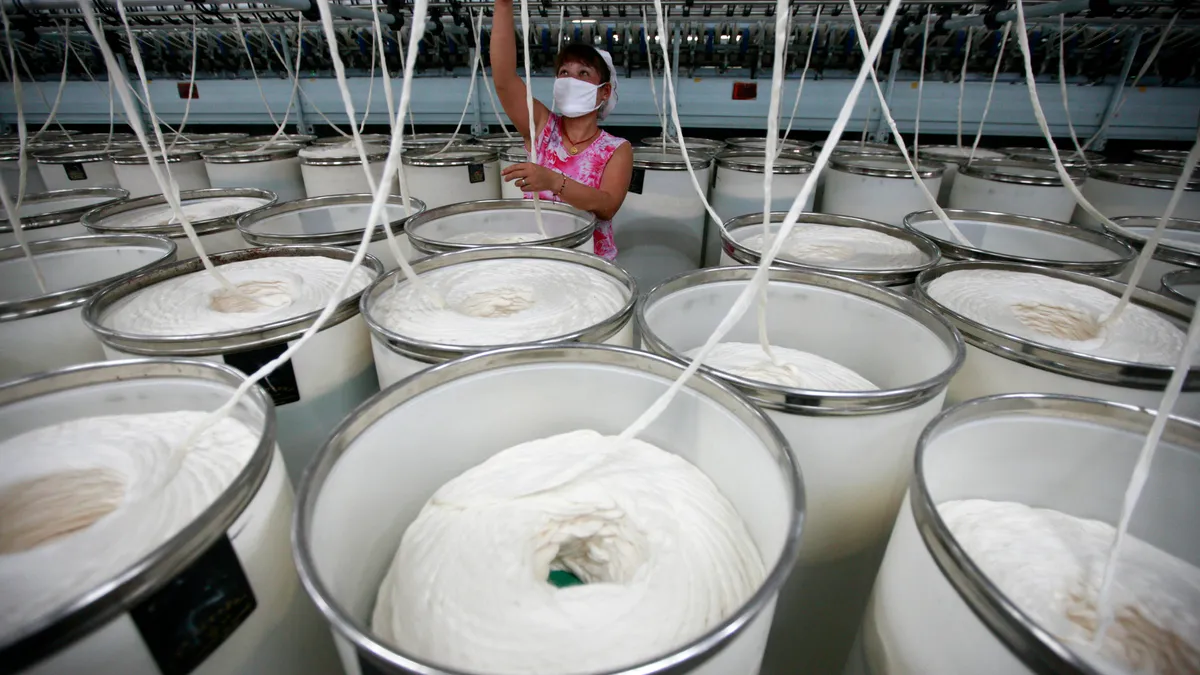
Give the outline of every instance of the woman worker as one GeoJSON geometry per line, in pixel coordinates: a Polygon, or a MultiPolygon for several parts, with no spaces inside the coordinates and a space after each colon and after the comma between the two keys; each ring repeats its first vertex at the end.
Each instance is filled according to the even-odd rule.
{"type": "Polygon", "coordinates": [[[502,174],[505,181],[512,181],[525,192],[526,199],[536,191],[541,199],[565,203],[594,214],[598,221],[594,236],[594,253],[610,261],[617,256],[611,221],[626,197],[632,172],[633,153],[630,143],[599,128],[598,122],[614,110],[617,100],[617,83],[611,56],[606,52],[583,44],[572,44],[559,51],[555,60],[556,78],[553,92],[554,114],[540,101],[534,100],[534,129],[530,129],[525,84],[518,74],[512,0],[495,0],[490,45],[492,70],[496,90],[505,112],[524,139],[526,148],[535,142],[538,163],[520,163],[505,169],[502,174]]]}

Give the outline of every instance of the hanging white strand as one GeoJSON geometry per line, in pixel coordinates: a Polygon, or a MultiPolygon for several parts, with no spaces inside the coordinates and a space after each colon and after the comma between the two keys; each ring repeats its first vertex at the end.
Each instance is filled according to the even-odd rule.
{"type": "Polygon", "coordinates": [[[922,48],[920,62],[920,68],[918,80],[917,95],[916,113],[914,121],[914,131],[913,156],[919,158],[919,144],[920,124],[922,107],[926,60],[930,25],[930,20],[932,17],[932,12],[927,9],[922,41],[922,48]]]}
{"type": "MultiPolygon", "coordinates": [[[[537,150],[538,134],[534,112],[534,100],[532,90],[530,40],[530,20],[528,8],[528,0],[520,0],[522,28],[524,47],[524,60],[526,95],[529,135],[529,144],[528,157],[531,164],[538,164],[537,150]]],[[[540,234],[545,236],[546,232],[543,222],[540,201],[540,195],[535,190],[532,194],[536,225],[540,234]]]]}
{"type": "MultiPolygon", "coordinates": [[[[178,129],[174,136],[170,146],[171,149],[183,138],[183,134],[189,117],[191,105],[194,98],[195,86],[195,77],[197,66],[198,44],[197,15],[194,12],[192,15],[191,37],[192,51],[188,88],[188,96],[186,100],[184,112],[178,129]]],[[[112,104],[111,95],[110,97],[110,110],[112,104]]],[[[111,141],[111,131],[110,133],[110,143],[111,141]]]]}
{"type": "Polygon", "coordinates": [[[1077,136],[1070,113],[1068,89],[1066,81],[1065,62],[1065,26],[1064,15],[1059,15],[1059,49],[1058,76],[1061,92],[1064,113],[1072,143],[1076,150],[1077,157],[1081,159],[1086,166],[1091,166],[1077,136]]]}
{"type": "MultiPolygon", "coordinates": [[[[771,95],[769,100],[763,181],[763,234],[764,242],[770,240],[773,172],[779,143],[779,115],[785,70],[786,48],[788,40],[788,27],[790,16],[788,8],[789,0],[776,0],[776,13],[771,95]]],[[[781,364],[770,347],[767,326],[767,293],[768,285],[764,284],[761,288],[757,303],[757,329],[760,347],[774,365],[781,364]]]]}
{"type": "MultiPolygon", "coordinates": [[[[811,32],[812,33],[807,51],[804,65],[801,73],[797,90],[793,105],[787,126],[782,138],[786,139],[789,137],[801,100],[802,93],[806,79],[806,75],[809,69],[813,52],[817,38],[821,12],[822,12],[823,6],[819,4],[814,15],[814,20],[811,32]]],[[[781,144],[779,152],[784,148],[781,144]]]]}
{"type": "MultiPolygon", "coordinates": [[[[469,88],[465,104],[453,132],[445,145],[434,154],[442,154],[457,143],[457,137],[475,95],[476,75],[479,58],[472,58],[469,88]]],[[[474,29],[475,45],[475,51],[478,52],[481,48],[481,43],[483,18],[483,12],[479,11],[477,22],[473,16],[471,22],[474,29]]]]}
{"type": "Polygon", "coordinates": [[[973,34],[973,27],[968,27],[959,82],[959,97],[957,106],[956,137],[957,148],[961,151],[963,150],[963,107],[965,96],[965,87],[969,58],[972,44],[973,34]]]}
{"type": "Polygon", "coordinates": [[[486,91],[492,111],[501,129],[505,136],[511,138],[512,134],[504,123],[496,98],[494,90],[487,73],[487,69],[483,62],[482,49],[476,54],[480,65],[480,70],[485,91],[486,91]]]}
{"type": "Polygon", "coordinates": [[[564,4],[560,9],[560,13],[558,31],[557,50],[561,52],[564,38],[565,19],[566,7],[564,4]]]}
{"type": "Polygon", "coordinates": [[[47,130],[51,123],[57,123],[57,114],[62,98],[67,80],[70,50],[69,52],[69,45],[70,37],[67,30],[67,24],[64,22],[59,24],[59,31],[64,43],[63,52],[63,62],[60,79],[56,95],[52,106],[44,123],[33,136],[31,140],[35,141],[47,130]]]}
{"type": "Polygon", "coordinates": [[[294,66],[289,65],[286,42],[286,31],[281,31],[280,42],[280,48],[284,51],[277,49],[260,17],[255,13],[254,17],[260,28],[267,37],[271,50],[283,65],[287,76],[291,79],[292,86],[283,117],[271,137],[255,148],[252,152],[263,152],[280,137],[285,133],[285,129],[292,109],[296,101],[299,87],[299,79],[298,75],[302,54],[303,28],[303,15],[299,16],[297,28],[298,37],[297,44],[297,51],[294,66]]]}
{"type": "MultiPolygon", "coordinates": [[[[30,82],[37,81],[19,49],[16,51],[17,57],[27,76],[30,82]]],[[[41,100],[48,110],[54,108],[39,85],[35,90],[41,100]]],[[[57,119],[53,119],[53,123],[61,130],[65,132],[65,128],[57,119]]]]}
{"type": "Polygon", "coordinates": [[[372,52],[370,61],[369,78],[369,83],[366,101],[364,106],[362,119],[358,127],[360,135],[365,128],[370,112],[375,82],[376,66],[376,45],[374,40],[372,40],[372,52]]]}
{"type": "Polygon", "coordinates": [[[973,160],[981,139],[984,127],[992,101],[999,72],[1001,67],[1006,46],[1008,41],[1012,26],[1012,22],[1003,24],[1002,35],[985,104],[967,162],[969,165],[973,160]]]}
{"type": "MultiPolygon", "coordinates": [[[[271,110],[256,69],[250,49],[240,22],[239,16],[236,12],[232,14],[235,27],[235,31],[246,55],[247,59],[257,90],[272,123],[276,127],[280,126],[279,122],[271,110]]],[[[353,123],[353,117],[350,122],[353,123]]]]}
{"type": "MultiPolygon", "coordinates": [[[[815,161],[811,176],[796,197],[785,219],[767,251],[762,256],[753,276],[719,324],[685,370],[652,405],[620,434],[617,443],[626,442],[641,433],[662,414],[716,346],[746,313],[760,286],[768,282],[770,269],[797,220],[846,127],[875,55],[882,50],[884,39],[892,24],[901,0],[889,0],[880,24],[879,33],[871,46],[871,57],[865,60],[822,148],[815,161]]],[[[661,18],[661,0],[654,0],[656,10],[661,18]]]]}
{"type": "Polygon", "coordinates": [[[377,45],[377,51],[379,59],[379,68],[383,75],[383,83],[388,113],[389,135],[396,118],[394,93],[391,84],[391,74],[387,66],[385,48],[383,40],[383,33],[378,11],[378,0],[371,0],[371,7],[375,41],[377,45]]]}
{"type": "Polygon", "coordinates": [[[652,100],[660,127],[660,137],[662,141],[662,151],[666,153],[667,130],[666,112],[660,104],[655,84],[653,60],[653,51],[650,32],[645,7],[641,11],[642,15],[644,40],[646,45],[649,82],[652,100]]]}
{"type": "MultiPolygon", "coordinates": [[[[860,147],[864,146],[867,141],[870,125],[875,109],[875,104],[874,99],[871,99],[867,114],[861,134],[860,139],[860,147]]],[[[879,56],[871,67],[873,72],[877,71],[881,61],[882,53],[879,56]]],[[[893,58],[899,58],[893,49],[893,58]]]]}
{"type": "Polygon", "coordinates": [[[1085,151],[1103,135],[1113,121],[1117,118],[1131,91],[1136,89],[1138,84],[1154,62],[1181,13],[1177,11],[1163,29],[1158,40],[1127,89],[1124,82],[1119,83],[1120,98],[1112,113],[1082,147],[1085,151]]]}
{"type": "MultiPolygon", "coordinates": [[[[106,153],[112,145],[115,128],[115,101],[113,93],[113,83],[111,77],[106,80],[106,89],[109,107],[109,121],[107,138],[104,150],[106,153]]],[[[89,81],[99,86],[99,82],[95,78],[84,60],[71,47],[68,41],[68,46],[78,62],[83,69],[89,81]]]]}

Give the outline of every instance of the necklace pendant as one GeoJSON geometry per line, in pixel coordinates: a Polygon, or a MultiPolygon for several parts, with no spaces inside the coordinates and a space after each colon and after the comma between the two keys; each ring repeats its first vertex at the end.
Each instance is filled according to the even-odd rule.
{"type": "Polygon", "coordinates": [[[577,146],[572,146],[569,150],[570,155],[574,156],[578,154],[579,150],[577,146]]]}

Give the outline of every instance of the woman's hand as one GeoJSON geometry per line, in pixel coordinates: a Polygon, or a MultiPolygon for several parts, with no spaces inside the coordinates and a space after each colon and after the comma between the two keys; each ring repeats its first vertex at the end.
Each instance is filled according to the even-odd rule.
{"type": "Polygon", "coordinates": [[[507,182],[515,181],[516,186],[526,192],[538,192],[547,191],[558,194],[563,182],[563,175],[548,168],[535,164],[526,162],[516,164],[506,168],[502,172],[503,179],[507,182]]]}

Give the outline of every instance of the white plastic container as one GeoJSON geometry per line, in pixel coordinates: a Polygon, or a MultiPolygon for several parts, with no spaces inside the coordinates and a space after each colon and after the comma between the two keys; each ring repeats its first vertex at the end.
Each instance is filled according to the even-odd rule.
{"type": "MultiPolygon", "coordinates": [[[[27,241],[37,241],[88,234],[80,221],[82,215],[93,208],[118,202],[126,198],[129,194],[121,188],[82,188],[26,195],[19,210],[22,230],[27,241]]],[[[18,244],[11,224],[0,209],[0,248],[18,244]]]]}
{"type": "MultiPolygon", "coordinates": [[[[956,330],[937,314],[908,297],[875,286],[827,274],[773,270],[767,289],[768,334],[771,344],[817,354],[852,369],[881,388],[875,391],[835,392],[793,389],[747,379],[702,366],[703,372],[728,383],[760,407],[783,432],[806,484],[806,519],[797,568],[781,592],[762,673],[766,675],[840,675],[851,650],[882,552],[911,472],[913,448],[922,429],[940,411],[948,383],[964,359],[964,345],[956,330]]],[[[689,363],[685,353],[704,344],[756,271],[748,266],[703,270],[674,278],[649,293],[637,310],[639,328],[648,351],[689,363]]],[[[747,313],[724,340],[758,343],[758,324],[754,312],[747,313]]]]}
{"type": "MultiPolygon", "coordinates": [[[[818,204],[818,210],[823,213],[852,216],[896,226],[900,226],[908,213],[929,208],[929,202],[915,182],[904,159],[884,155],[836,154],[831,157],[821,200],[818,204]]],[[[918,174],[930,192],[936,196],[939,192],[943,168],[940,164],[923,163],[917,165],[918,174]]]]}
{"type": "MultiPolygon", "coordinates": [[[[989,262],[959,262],[938,267],[920,274],[915,291],[916,297],[943,315],[961,331],[968,346],[966,363],[951,382],[947,402],[953,404],[997,394],[1030,392],[1094,397],[1151,408],[1158,405],[1173,368],[1169,366],[1127,362],[1075,352],[1053,347],[1005,333],[974,321],[946,308],[927,294],[928,285],[942,275],[961,270],[1004,270],[1057,278],[1101,289],[1119,298],[1125,290],[1125,284],[1094,276],[1036,266],[989,262]]],[[[1185,330],[1192,313],[1192,308],[1155,293],[1139,289],[1132,296],[1132,303],[1158,313],[1185,330]]],[[[1200,418],[1200,367],[1193,367],[1175,410],[1176,414],[1200,418]]]]}
{"type": "Polygon", "coordinates": [[[441,149],[449,143],[453,146],[468,144],[471,140],[471,135],[462,133],[442,133],[434,132],[405,135],[402,140],[404,149],[441,149]]]}
{"type": "MultiPolygon", "coordinates": [[[[115,173],[122,188],[128,191],[131,199],[162,194],[151,170],[149,159],[142,149],[137,150],[125,150],[113,153],[112,158],[115,173]]],[[[166,157],[171,177],[182,191],[212,188],[200,150],[192,147],[169,149],[166,157]]],[[[161,153],[157,150],[153,154],[158,161],[161,153]]]]}
{"type": "Polygon", "coordinates": [[[100,144],[87,144],[81,146],[35,153],[34,157],[46,191],[90,187],[121,187],[114,170],[110,154],[115,148],[107,150],[100,144]]]}
{"type": "MultiPolygon", "coordinates": [[[[344,416],[378,390],[366,326],[357,310],[360,292],[343,299],[327,324],[293,358],[260,383],[273,396],[279,420],[278,438],[291,480],[295,483],[331,430],[344,416]]],[[[107,327],[104,316],[115,303],[138,290],[175,277],[204,271],[201,260],[194,258],[134,275],[96,295],[84,308],[83,319],[104,345],[105,356],[112,359],[146,356],[177,356],[221,362],[249,374],[280,354],[316,320],[319,310],[289,320],[243,330],[212,334],[161,336],[126,334],[107,327]]],[[[290,246],[241,250],[210,256],[214,266],[264,257],[321,256],[350,261],[354,253],[341,248],[318,246],[290,246]]],[[[362,264],[377,276],[383,272],[379,261],[368,255],[362,264]]]]}
{"type": "Polygon", "coordinates": [[[1004,213],[947,209],[945,213],[971,245],[960,243],[936,214],[931,211],[916,212],[905,217],[905,227],[934,241],[941,251],[946,262],[970,260],[1021,263],[1103,276],[1113,276],[1123,272],[1137,254],[1132,247],[1113,236],[1061,222],[1004,213]]]}
{"type": "Polygon", "coordinates": [[[404,152],[402,159],[405,166],[406,180],[411,194],[418,196],[432,209],[458,203],[501,198],[500,166],[498,153],[488,148],[477,146],[460,146],[442,152],[438,150],[417,150],[404,152]]]}
{"type": "MultiPolygon", "coordinates": [[[[315,143],[299,152],[300,166],[307,197],[315,197],[338,194],[358,194],[371,193],[371,183],[363,169],[357,150],[352,146],[334,146],[315,143]]],[[[387,154],[386,147],[375,145],[365,145],[369,170],[376,186],[382,180],[387,154]]],[[[398,182],[389,189],[394,195],[399,193],[398,182]]]]}
{"type": "MultiPolygon", "coordinates": [[[[386,390],[344,422],[326,446],[301,486],[295,531],[296,557],[305,585],[332,626],[346,675],[395,674],[453,675],[457,673],[380,643],[367,627],[379,584],[407,526],[434,491],[454,476],[517,443],[583,428],[615,435],[642,413],[683,371],[677,364],[646,353],[610,347],[575,345],[494,351],[442,364],[386,390]]],[[[803,501],[798,472],[777,429],[758,410],[726,386],[700,374],[690,380],[667,410],[640,438],[687,459],[711,478],[745,521],[769,572],[760,589],[741,608],[687,645],[632,668],[607,671],[596,675],[679,673],[695,675],[756,675],[777,591],[793,565],[798,544],[803,501]]]]}
{"type": "Polygon", "coordinates": [[[100,343],[81,319],[82,308],[89,298],[108,285],[122,278],[174,261],[175,245],[165,238],[142,235],[91,235],[32,242],[31,250],[46,281],[48,293],[41,292],[30,264],[19,246],[0,247],[0,381],[86,362],[102,360],[105,356],[100,343]]]}
{"type": "MultiPolygon", "coordinates": [[[[235,226],[237,217],[275,203],[277,198],[273,192],[252,188],[211,188],[180,193],[181,206],[186,209],[206,210],[219,214],[196,218],[191,223],[207,254],[219,253],[248,247],[235,226]]],[[[90,232],[100,234],[152,234],[171,238],[178,247],[177,256],[180,261],[196,257],[196,251],[162,195],[158,195],[125,201],[91,210],[82,216],[81,221],[90,232]]]]}
{"type": "MultiPolygon", "coordinates": [[[[1009,158],[1022,161],[1038,162],[1054,171],[1054,163],[1053,154],[1048,147],[1006,147],[998,149],[1009,158]]],[[[1091,164],[1099,163],[1104,161],[1104,156],[1100,153],[1092,151],[1084,151],[1082,159],[1074,147],[1063,147],[1058,147],[1060,158],[1064,166],[1084,168],[1091,164]]]]}
{"type": "MultiPolygon", "coordinates": [[[[872,675],[1030,675],[1034,673],[1101,673],[1081,659],[1072,645],[1055,637],[1056,627],[1036,623],[1015,599],[1004,595],[967,554],[937,511],[939,503],[974,498],[1023,503],[1117,526],[1130,476],[1153,419],[1153,412],[1131,406],[1084,398],[1023,394],[975,400],[945,412],[928,427],[918,444],[914,477],[887,549],[861,633],[872,675]]],[[[1191,565],[1200,564],[1200,535],[1194,515],[1200,511],[1199,428],[1195,421],[1172,418],[1159,445],[1129,533],[1191,565]]],[[[1113,665],[1111,672],[1131,672],[1113,665]]]]}
{"type": "MultiPolygon", "coordinates": [[[[372,194],[357,195],[335,195],[297,200],[273,205],[245,215],[238,219],[237,225],[243,238],[252,246],[314,245],[337,246],[354,250],[358,248],[373,202],[372,194]]],[[[412,215],[406,217],[402,197],[390,196],[386,209],[386,217],[402,256],[408,261],[417,257],[406,233],[406,222],[425,211],[425,204],[414,198],[409,200],[412,215]]],[[[389,246],[384,226],[377,226],[368,246],[368,253],[382,261],[386,271],[399,266],[389,246]]]]}
{"type": "MultiPolygon", "coordinates": [[[[11,195],[16,195],[18,190],[20,171],[20,159],[19,144],[5,142],[0,148],[0,172],[11,195]]],[[[32,155],[33,152],[44,152],[61,148],[61,146],[46,144],[31,144],[26,150],[26,185],[25,194],[30,195],[47,191],[45,183],[38,168],[38,164],[32,155]]]]}
{"type": "Polygon", "coordinates": [[[493,133],[478,135],[473,137],[474,143],[490,148],[497,151],[502,151],[513,146],[524,147],[524,142],[521,136],[516,133],[510,132],[509,134],[501,133],[493,133]]]}
{"type": "Polygon", "coordinates": [[[960,166],[964,166],[977,159],[1001,159],[1005,157],[1003,153],[991,150],[976,148],[973,156],[970,148],[964,148],[954,145],[921,145],[918,151],[919,157],[923,162],[941,162],[945,170],[937,199],[939,205],[948,206],[950,194],[960,166]]]}
{"type": "MultiPolygon", "coordinates": [[[[725,141],[696,137],[685,137],[684,141],[691,157],[714,157],[728,147],[725,141]]],[[[662,151],[664,145],[663,136],[654,136],[641,139],[641,145],[652,150],[662,151]]],[[[666,138],[665,146],[668,152],[679,152],[678,138],[672,135],[666,138]]]]}
{"type": "MultiPolygon", "coordinates": [[[[883,268],[867,265],[852,256],[844,262],[833,265],[796,260],[780,255],[771,266],[791,270],[835,274],[878,285],[895,287],[899,290],[909,287],[921,272],[934,266],[941,260],[938,248],[932,242],[916,233],[882,223],[846,216],[823,214],[802,214],[793,229],[793,233],[807,225],[821,225],[864,229],[882,233],[914,245],[923,255],[923,262],[909,267],[883,268]]],[[[762,233],[762,216],[757,214],[731,219],[725,226],[720,264],[724,266],[748,265],[757,266],[761,260],[762,252],[746,246],[742,243],[746,238],[762,233]]],[[[770,228],[772,235],[778,231],[787,216],[786,211],[772,213],[770,228]]]]}
{"type": "MultiPolygon", "coordinates": [[[[1038,163],[1008,159],[976,160],[960,168],[948,199],[948,206],[953,209],[998,212],[1064,222],[1069,221],[1076,205],[1074,197],[1054,168],[1048,168],[1038,163]]],[[[1067,167],[1077,186],[1085,184],[1083,171],[1067,167]]]]}
{"type": "MultiPolygon", "coordinates": [[[[613,220],[614,239],[618,253],[616,262],[632,274],[643,292],[680,273],[701,268],[703,261],[705,224],[708,219],[703,203],[694,188],[681,154],[670,150],[634,148],[633,174],[630,187],[625,201],[613,220]]],[[[713,159],[696,156],[690,159],[701,188],[708,190],[713,159]]]]}
{"type": "Polygon", "coordinates": [[[371,343],[380,386],[386,388],[431,366],[465,356],[501,348],[580,343],[605,344],[623,347],[634,347],[633,313],[637,294],[636,283],[624,270],[598,257],[568,250],[540,247],[489,247],[451,253],[426,258],[414,264],[414,270],[418,275],[438,269],[485,260],[508,259],[557,260],[588,267],[611,277],[628,292],[627,300],[617,312],[597,324],[571,333],[520,344],[497,344],[492,336],[480,334],[478,343],[473,345],[458,345],[433,343],[402,335],[384,326],[378,317],[376,310],[380,297],[398,283],[405,283],[403,272],[398,270],[382,277],[362,293],[361,312],[371,330],[371,343]]]}
{"type": "Polygon", "coordinates": [[[220,188],[253,187],[274,192],[281,203],[305,198],[307,194],[299,156],[301,146],[289,143],[271,144],[261,150],[244,146],[236,146],[204,152],[205,169],[213,187],[220,188]]]}
{"type": "Polygon", "coordinates": [[[1163,275],[1161,282],[1161,293],[1172,299],[1183,303],[1196,304],[1200,297],[1200,270],[1190,269],[1181,269],[1163,275]]]}
{"type": "MultiPolygon", "coordinates": [[[[1153,291],[1160,289],[1162,276],[1175,271],[1200,268],[1200,220],[1190,220],[1171,218],[1138,283],[1141,288],[1153,291]]],[[[1115,227],[1105,227],[1115,237],[1127,243],[1139,253],[1157,226],[1160,218],[1145,216],[1127,216],[1112,219],[1115,227]]],[[[1133,271],[1133,264],[1127,267],[1118,279],[1128,283],[1133,271]]]]}
{"type": "MultiPolygon", "coordinates": [[[[523,145],[509,147],[499,151],[499,159],[501,171],[516,164],[528,162],[528,154],[523,145]]],[[[507,181],[501,180],[501,199],[524,199],[524,193],[522,189],[516,186],[516,181],[507,181]]]]}
{"type": "MultiPolygon", "coordinates": [[[[767,143],[765,136],[743,136],[727,138],[725,142],[731,150],[756,152],[761,155],[765,152],[767,143]]],[[[800,155],[813,154],[814,143],[798,140],[781,138],[777,140],[776,147],[778,152],[800,155]]]]}
{"type": "MultiPolygon", "coordinates": [[[[323,675],[336,669],[336,652],[322,626],[319,615],[305,597],[290,554],[289,533],[294,499],[274,437],[276,424],[271,404],[260,388],[251,389],[230,414],[257,434],[258,446],[235,480],[187,527],[107,582],[71,602],[0,647],[6,672],[28,675],[54,675],[83,672],[99,675],[156,675],[187,672],[196,675],[257,675],[263,673],[323,675]]],[[[0,387],[0,435],[6,439],[45,426],[93,416],[143,414],[188,410],[213,411],[226,402],[244,378],[228,367],[177,358],[91,364],[46,374],[0,387]]]]}
{"type": "MultiPolygon", "coordinates": [[[[711,205],[725,223],[740,216],[752,214],[762,214],[766,161],[762,151],[731,151],[720,154],[716,159],[715,180],[712,190],[711,205]]],[[[782,155],[774,161],[773,170],[771,211],[787,211],[811,175],[813,164],[797,155],[782,155]]],[[[709,218],[706,227],[703,266],[716,266],[721,259],[722,235],[721,228],[709,218]]],[[[815,192],[809,195],[804,211],[812,211],[815,192]]]]}
{"type": "Polygon", "coordinates": [[[451,205],[427,210],[411,219],[407,226],[410,242],[416,252],[429,255],[483,247],[506,246],[537,246],[574,249],[587,253],[594,253],[595,216],[563,203],[541,202],[542,223],[547,236],[542,238],[538,230],[532,200],[488,200],[451,205]],[[505,237],[533,237],[528,241],[504,242],[505,237]],[[490,243],[469,240],[483,237],[497,240],[490,243]]]}
{"type": "MultiPolygon", "coordinates": [[[[1082,192],[1094,207],[1110,219],[1123,216],[1148,216],[1161,217],[1165,211],[1176,183],[1180,175],[1180,169],[1175,167],[1134,164],[1100,164],[1092,167],[1082,192]]],[[[1173,218],[1200,220],[1200,172],[1191,177],[1183,195],[1172,215],[1173,218]]],[[[1079,207],[1075,212],[1073,222],[1088,227],[1101,228],[1100,222],[1079,207]]]]}

